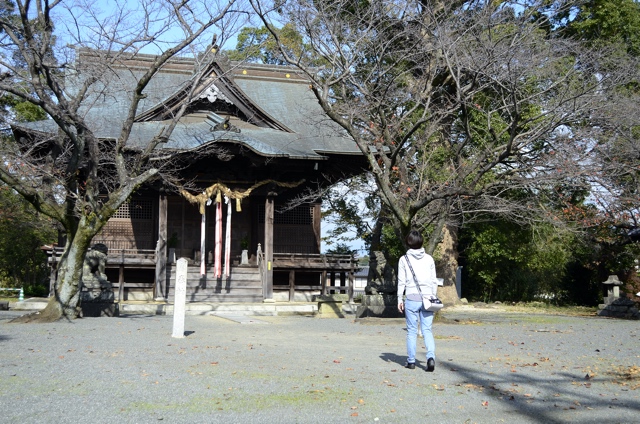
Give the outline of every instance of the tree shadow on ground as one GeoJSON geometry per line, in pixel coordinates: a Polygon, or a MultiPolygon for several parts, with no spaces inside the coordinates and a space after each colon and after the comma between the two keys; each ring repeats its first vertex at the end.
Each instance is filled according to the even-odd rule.
{"type": "MultiPolygon", "coordinates": [[[[508,372],[498,373],[469,368],[452,361],[449,361],[436,367],[436,371],[454,373],[460,378],[455,385],[467,390],[485,393],[492,402],[503,402],[520,414],[540,423],[567,422],[569,417],[559,419],[558,414],[571,410],[581,409],[606,411],[611,411],[611,408],[626,409],[630,412],[640,410],[640,400],[621,399],[617,396],[603,396],[601,387],[605,384],[616,384],[617,376],[588,378],[584,375],[580,375],[568,372],[550,374],[545,372],[539,376],[534,376],[529,373],[508,372]]],[[[611,391],[613,386],[608,386],[606,391],[611,391]]]]}

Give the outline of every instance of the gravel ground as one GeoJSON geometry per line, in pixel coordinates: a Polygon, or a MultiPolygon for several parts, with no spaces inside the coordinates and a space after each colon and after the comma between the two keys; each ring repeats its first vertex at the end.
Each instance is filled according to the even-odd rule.
{"type": "Polygon", "coordinates": [[[243,324],[214,316],[186,316],[184,338],[172,338],[173,317],[132,315],[115,318],[92,318],[48,324],[9,324],[14,312],[0,312],[0,421],[4,423],[65,423],[69,422],[114,423],[352,423],[427,421],[437,423],[631,423],[640,421],[640,321],[502,312],[469,308],[446,308],[443,320],[434,324],[438,358],[435,373],[425,373],[424,346],[420,349],[416,370],[405,369],[405,330],[402,320],[369,319],[361,321],[307,317],[261,317],[259,323],[243,324]]]}

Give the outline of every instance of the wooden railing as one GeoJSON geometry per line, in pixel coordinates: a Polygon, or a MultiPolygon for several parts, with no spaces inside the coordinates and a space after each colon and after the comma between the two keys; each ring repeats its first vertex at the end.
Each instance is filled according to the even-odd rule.
{"type": "MultiPolygon", "coordinates": [[[[152,249],[112,249],[108,251],[107,258],[107,266],[111,265],[132,264],[151,265],[156,263],[156,252],[152,249]]],[[[44,251],[48,256],[48,262],[51,264],[55,264],[59,261],[64,249],[63,247],[54,247],[44,251]]]]}
{"type": "Polygon", "coordinates": [[[353,302],[356,264],[356,260],[352,255],[330,254],[323,254],[275,253],[273,260],[273,269],[283,271],[289,270],[289,285],[277,287],[281,290],[289,289],[289,299],[292,300],[296,289],[300,290],[308,289],[310,290],[319,288],[322,295],[327,295],[331,292],[348,294],[349,302],[353,302]],[[302,286],[295,283],[295,273],[298,271],[316,271],[320,272],[320,282],[318,286],[302,286]],[[340,281],[340,285],[337,285],[336,276],[338,276],[340,281]],[[327,284],[329,279],[332,284],[327,284]]]}

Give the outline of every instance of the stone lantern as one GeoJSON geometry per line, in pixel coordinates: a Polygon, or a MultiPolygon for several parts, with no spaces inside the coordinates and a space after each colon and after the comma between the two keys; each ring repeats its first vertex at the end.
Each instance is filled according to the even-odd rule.
{"type": "Polygon", "coordinates": [[[606,294],[604,297],[604,303],[600,305],[597,313],[599,316],[634,319],[640,319],[640,314],[635,302],[625,296],[621,297],[620,294],[620,287],[622,283],[616,275],[610,275],[607,280],[602,283],[606,294]]]}
{"type": "Polygon", "coordinates": [[[611,304],[620,297],[620,287],[623,283],[618,279],[617,275],[609,275],[608,279],[602,283],[604,287],[605,292],[604,303],[607,304],[611,304]]]}

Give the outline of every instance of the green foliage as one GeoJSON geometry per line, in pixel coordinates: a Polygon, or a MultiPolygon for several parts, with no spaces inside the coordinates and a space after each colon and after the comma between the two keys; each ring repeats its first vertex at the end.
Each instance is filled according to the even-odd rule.
{"type": "Polygon", "coordinates": [[[7,112],[7,107],[13,115],[10,119],[20,122],[32,122],[46,119],[47,115],[42,108],[29,102],[23,101],[14,96],[7,94],[0,96],[0,109],[2,109],[5,115],[7,112]]]}
{"type": "Polygon", "coordinates": [[[34,211],[32,206],[5,185],[0,185],[0,284],[7,287],[32,287],[38,292],[43,290],[35,288],[39,285],[43,286],[48,274],[46,263],[46,256],[40,248],[43,244],[52,243],[56,237],[56,231],[50,221],[43,218],[34,211]]]}
{"type": "Polygon", "coordinates": [[[329,254],[351,255],[355,255],[357,254],[357,250],[352,249],[346,244],[342,243],[338,243],[335,247],[327,250],[326,253],[329,254]]]}
{"type": "Polygon", "coordinates": [[[33,104],[29,102],[17,102],[13,108],[13,110],[15,113],[15,117],[16,121],[23,122],[32,122],[47,119],[47,115],[42,108],[33,104]]]}
{"type": "Polygon", "coordinates": [[[640,53],[640,4],[632,0],[591,0],[581,3],[574,19],[568,24],[566,31],[568,35],[589,41],[595,45],[601,45],[605,44],[618,45],[627,53],[637,57],[640,53]]]}
{"type": "Polygon", "coordinates": [[[391,224],[388,224],[383,226],[381,241],[382,252],[383,251],[386,253],[387,259],[391,264],[396,264],[400,257],[405,254],[405,249],[404,245],[403,240],[399,239],[396,232],[391,224]]]}
{"type": "Polygon", "coordinates": [[[559,288],[566,275],[567,266],[573,258],[571,250],[574,236],[567,234],[560,234],[548,225],[530,228],[501,220],[472,225],[461,232],[460,244],[463,251],[461,261],[466,277],[463,284],[463,295],[473,299],[488,301],[530,301],[543,296],[559,303],[568,301],[573,294],[559,288]]]}
{"type": "MultiPolygon", "coordinates": [[[[287,63],[284,59],[274,38],[267,28],[263,26],[259,28],[251,27],[246,27],[241,30],[237,38],[237,45],[235,50],[227,50],[225,52],[230,60],[279,65],[286,65],[287,63]]],[[[290,23],[277,30],[283,49],[295,57],[308,57],[308,48],[303,41],[302,37],[290,23]]]]}

